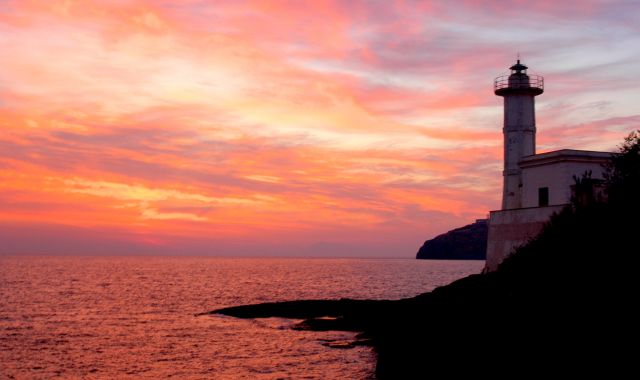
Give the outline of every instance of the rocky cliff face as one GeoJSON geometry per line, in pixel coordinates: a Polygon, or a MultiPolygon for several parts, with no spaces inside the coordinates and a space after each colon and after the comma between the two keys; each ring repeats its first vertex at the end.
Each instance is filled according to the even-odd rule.
{"type": "Polygon", "coordinates": [[[455,260],[484,260],[486,256],[486,252],[488,231],[488,220],[484,219],[480,219],[474,223],[448,232],[440,235],[431,240],[427,240],[419,250],[416,256],[417,259],[432,259],[455,260]]]}

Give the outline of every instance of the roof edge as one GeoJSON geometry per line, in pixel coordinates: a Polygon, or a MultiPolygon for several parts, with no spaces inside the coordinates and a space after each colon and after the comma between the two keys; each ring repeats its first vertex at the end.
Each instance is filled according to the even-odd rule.
{"type": "Polygon", "coordinates": [[[562,149],[524,157],[520,160],[520,167],[526,167],[561,162],[582,162],[605,163],[609,161],[617,153],[611,152],[590,151],[584,150],[562,149]]]}

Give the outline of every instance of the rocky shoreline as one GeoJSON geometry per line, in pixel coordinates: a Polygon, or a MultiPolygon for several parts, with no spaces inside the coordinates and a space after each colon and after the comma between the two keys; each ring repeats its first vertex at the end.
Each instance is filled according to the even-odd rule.
{"type": "Polygon", "coordinates": [[[215,310],[205,314],[221,314],[242,318],[282,317],[303,320],[293,328],[320,331],[335,330],[359,332],[355,342],[343,342],[335,348],[348,348],[357,345],[372,345],[378,356],[376,374],[379,379],[413,378],[453,371],[458,374],[498,361],[509,363],[499,367],[500,371],[520,365],[534,369],[578,371],[586,368],[583,363],[616,371],[635,360],[624,361],[632,352],[622,349],[621,343],[637,323],[629,318],[637,293],[630,282],[636,269],[628,263],[638,252],[632,238],[638,222],[629,223],[607,207],[598,205],[582,209],[569,208],[555,217],[539,236],[505,261],[496,272],[473,275],[412,298],[392,301],[364,300],[306,300],[239,306],[215,310]]]}

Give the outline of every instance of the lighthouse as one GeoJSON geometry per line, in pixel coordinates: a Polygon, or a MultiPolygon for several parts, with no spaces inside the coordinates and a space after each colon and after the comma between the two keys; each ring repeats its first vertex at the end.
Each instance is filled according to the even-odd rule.
{"type": "Polygon", "coordinates": [[[586,172],[591,173],[591,178],[594,182],[594,198],[600,191],[597,184],[604,179],[604,167],[611,161],[612,153],[569,149],[563,149],[536,154],[536,130],[534,98],[544,92],[544,82],[541,76],[527,74],[527,67],[518,61],[510,67],[511,73],[494,79],[494,93],[504,98],[504,161],[502,209],[490,211],[485,270],[490,271],[496,270],[501,262],[517,248],[536,236],[553,214],[557,213],[570,204],[575,186],[575,178],[579,178],[586,172]]]}
{"type": "Polygon", "coordinates": [[[524,157],[535,155],[536,151],[536,131],[534,97],[543,93],[544,89],[544,81],[542,76],[526,74],[528,67],[520,63],[519,58],[516,64],[510,67],[511,74],[497,77],[494,82],[494,93],[504,98],[504,124],[503,128],[504,142],[504,160],[502,210],[522,208],[523,186],[522,170],[519,164],[524,157]]]}

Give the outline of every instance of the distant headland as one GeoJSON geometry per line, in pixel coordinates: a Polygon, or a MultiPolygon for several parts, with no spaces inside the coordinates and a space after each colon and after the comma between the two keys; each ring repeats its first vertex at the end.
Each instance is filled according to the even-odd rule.
{"type": "Polygon", "coordinates": [[[454,260],[485,260],[486,256],[486,252],[488,231],[488,219],[478,219],[476,222],[447,232],[425,242],[417,253],[416,258],[421,259],[454,260]]]}

